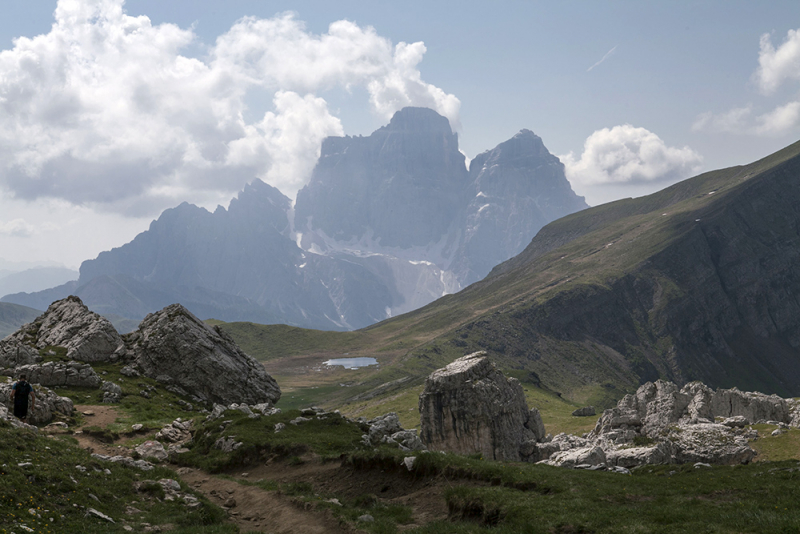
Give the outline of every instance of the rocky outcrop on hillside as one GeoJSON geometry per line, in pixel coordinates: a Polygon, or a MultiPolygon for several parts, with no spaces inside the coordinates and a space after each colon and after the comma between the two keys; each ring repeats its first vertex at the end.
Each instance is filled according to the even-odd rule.
{"type": "Polygon", "coordinates": [[[168,390],[183,396],[191,396],[201,403],[245,403],[252,404],[275,403],[280,397],[280,390],[274,379],[267,374],[262,365],[241,350],[231,338],[218,328],[209,327],[179,304],[171,305],[156,313],[148,315],[136,331],[121,338],[108,321],[87,309],[79,298],[72,296],[52,304],[44,314],[31,323],[25,325],[0,343],[0,373],[15,377],[26,373],[29,382],[45,386],[90,387],[103,389],[103,402],[118,403],[124,394],[119,384],[102,380],[88,363],[73,361],[64,362],[50,361],[41,364],[40,349],[47,356],[72,356],[90,362],[113,360],[122,365],[120,372],[127,377],[144,375],[164,383],[168,390]]]}
{"type": "Polygon", "coordinates": [[[459,359],[430,375],[420,397],[421,437],[427,448],[465,454],[482,453],[485,458],[537,462],[566,467],[601,468],[623,472],[628,468],[640,465],[694,463],[735,465],[750,462],[757,454],[748,443],[759,435],[749,425],[760,423],[800,427],[800,401],[733,389],[712,389],[697,381],[680,388],[673,383],[661,380],[642,385],[635,394],[626,395],[615,407],[604,411],[592,432],[579,436],[565,434],[547,435],[536,408],[528,412],[522,388],[516,380],[507,378],[480,352],[459,359]]]}
{"type": "Polygon", "coordinates": [[[610,439],[624,438],[627,433],[632,432],[651,438],[657,438],[665,433],[670,426],[680,423],[685,424],[712,423],[717,419],[738,418],[741,426],[763,421],[776,421],[787,424],[792,422],[796,403],[777,396],[753,392],[742,392],[735,388],[714,390],[699,382],[690,383],[681,388],[670,382],[659,380],[654,383],[649,382],[640,387],[635,394],[625,396],[614,408],[604,411],[592,433],[595,437],[604,436],[610,439]]]}
{"type": "Polygon", "coordinates": [[[96,373],[90,364],[71,361],[69,362],[48,362],[40,364],[33,364],[20,366],[8,371],[15,376],[25,374],[29,382],[48,387],[60,386],[69,387],[85,387],[96,388],[100,387],[103,381],[96,373]]]}
{"type": "Polygon", "coordinates": [[[126,336],[126,343],[137,370],[144,375],[180,388],[206,402],[229,404],[234,402],[250,404],[275,403],[280,397],[280,390],[274,379],[268,375],[261,364],[241,350],[230,337],[217,327],[209,327],[181,305],[174,304],[146,317],[137,331],[126,336]]]}
{"type": "Polygon", "coordinates": [[[645,464],[662,464],[699,462],[711,464],[731,464],[749,463],[757,454],[749,445],[749,441],[758,437],[758,433],[748,426],[757,423],[767,423],[783,427],[791,426],[800,427],[800,401],[754,392],[742,392],[735,388],[714,390],[699,382],[690,383],[681,388],[670,382],[660,380],[642,385],[635,394],[626,395],[614,408],[606,410],[598,420],[594,430],[585,437],[558,435],[552,441],[554,451],[542,460],[551,465],[568,466],[605,464],[613,466],[628,467],[645,464]]]}
{"type": "Polygon", "coordinates": [[[462,357],[431,374],[419,399],[422,441],[430,450],[443,450],[464,454],[481,453],[484,458],[499,460],[521,460],[521,447],[531,448],[531,444],[545,439],[543,423],[537,409],[528,410],[522,387],[515,378],[507,378],[480,352],[462,357]]]}
{"type": "Polygon", "coordinates": [[[89,310],[77,296],[69,296],[50,305],[44,313],[0,342],[0,364],[4,367],[15,367],[41,361],[39,352],[50,347],[60,347],[66,350],[65,355],[68,359],[86,362],[97,362],[117,359],[124,345],[120,336],[109,321],[96,313],[89,310]]]}

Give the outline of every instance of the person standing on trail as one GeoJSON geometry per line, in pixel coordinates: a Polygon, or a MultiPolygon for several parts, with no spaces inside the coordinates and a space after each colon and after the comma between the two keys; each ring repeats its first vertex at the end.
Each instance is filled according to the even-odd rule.
{"type": "Polygon", "coordinates": [[[26,374],[21,374],[18,381],[12,387],[10,397],[14,402],[14,415],[24,423],[26,422],[29,405],[29,396],[30,398],[30,409],[33,410],[35,406],[35,394],[31,385],[26,380],[26,374]]]}

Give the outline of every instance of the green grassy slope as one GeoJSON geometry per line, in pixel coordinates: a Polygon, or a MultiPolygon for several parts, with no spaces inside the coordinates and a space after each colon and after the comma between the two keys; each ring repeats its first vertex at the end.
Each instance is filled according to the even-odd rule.
{"type": "Polygon", "coordinates": [[[4,338],[15,331],[24,324],[32,321],[43,312],[24,306],[10,303],[0,302],[0,339],[4,338]]]}

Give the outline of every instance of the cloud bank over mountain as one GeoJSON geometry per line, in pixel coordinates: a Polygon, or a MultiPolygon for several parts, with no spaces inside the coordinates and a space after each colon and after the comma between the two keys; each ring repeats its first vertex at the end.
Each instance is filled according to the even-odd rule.
{"type": "Polygon", "coordinates": [[[0,185],[20,199],[52,198],[133,216],[152,215],[187,198],[199,203],[225,198],[255,177],[263,178],[291,196],[304,185],[319,154],[322,138],[343,133],[341,121],[331,113],[322,93],[329,89],[364,87],[374,113],[387,118],[407,104],[434,108],[458,126],[460,101],[422,79],[418,67],[426,50],[423,42],[394,44],[373,29],[343,20],[332,23],[325,34],[313,34],[290,12],[266,19],[243,17],[211,45],[200,44],[193,30],[166,23],[154,25],[148,17],[126,15],[122,0],[60,0],[54,13],[55,21],[47,34],[15,39],[13,48],[0,52],[0,185]],[[257,119],[248,120],[250,99],[254,93],[271,96],[273,108],[257,119]],[[188,51],[200,48],[205,53],[192,55],[188,51]]]}

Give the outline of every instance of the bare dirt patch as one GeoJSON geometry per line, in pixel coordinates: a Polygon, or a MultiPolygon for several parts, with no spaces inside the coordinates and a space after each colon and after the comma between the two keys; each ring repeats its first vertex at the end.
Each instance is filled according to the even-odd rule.
{"type": "Polygon", "coordinates": [[[332,534],[354,532],[345,525],[341,525],[329,510],[316,510],[301,501],[253,486],[243,485],[233,481],[210,476],[202,471],[189,468],[180,468],[178,472],[182,479],[197,491],[203,493],[213,502],[228,510],[230,520],[239,526],[243,532],[271,532],[284,534],[303,533],[315,534],[334,533],[332,534]]]}
{"type": "Polygon", "coordinates": [[[273,481],[279,484],[300,483],[311,484],[316,494],[322,497],[335,497],[339,499],[357,499],[369,496],[380,504],[397,504],[410,507],[412,511],[412,523],[400,526],[401,530],[421,526],[432,521],[446,519],[448,515],[448,511],[443,492],[450,484],[445,477],[420,477],[402,470],[390,471],[378,469],[357,469],[350,466],[343,466],[338,462],[322,462],[311,454],[302,458],[304,463],[296,466],[277,459],[273,459],[261,465],[239,470],[230,474],[241,479],[241,472],[247,472],[247,480],[253,481],[261,479],[273,481]]]}

